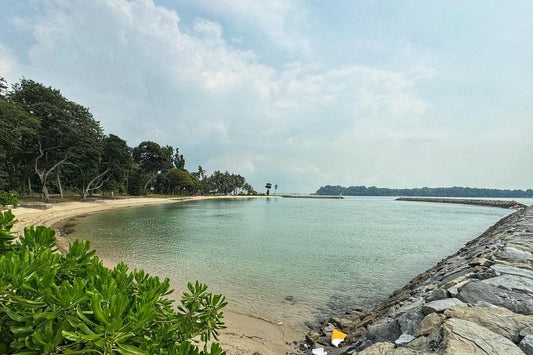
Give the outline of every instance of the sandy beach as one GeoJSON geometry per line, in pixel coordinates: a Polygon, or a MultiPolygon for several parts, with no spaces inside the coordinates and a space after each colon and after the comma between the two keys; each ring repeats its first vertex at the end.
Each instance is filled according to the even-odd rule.
{"type": "MultiPolygon", "coordinates": [[[[235,355],[259,353],[263,355],[276,355],[292,352],[293,348],[290,343],[303,337],[303,333],[298,332],[285,324],[276,324],[260,319],[233,311],[224,311],[227,328],[222,333],[219,341],[228,354],[235,355]]],[[[144,197],[109,200],[98,200],[90,202],[73,202],[57,203],[48,209],[41,209],[20,207],[13,210],[18,222],[13,229],[15,233],[20,233],[25,227],[35,225],[42,225],[56,228],[61,222],[77,216],[101,212],[120,208],[137,207],[157,204],[180,203],[205,199],[226,198],[250,198],[246,196],[199,196],[195,197],[177,199],[155,198],[142,198],[144,197]]],[[[58,235],[58,247],[64,250],[67,246],[65,241],[58,235]]],[[[166,277],[164,274],[159,277],[166,277]]]]}

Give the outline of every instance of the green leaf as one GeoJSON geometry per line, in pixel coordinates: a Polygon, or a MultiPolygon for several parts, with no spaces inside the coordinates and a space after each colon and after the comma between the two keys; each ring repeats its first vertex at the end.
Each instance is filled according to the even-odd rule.
{"type": "Polygon", "coordinates": [[[137,347],[132,345],[118,344],[119,349],[117,350],[123,355],[148,355],[148,353],[137,347]]]}

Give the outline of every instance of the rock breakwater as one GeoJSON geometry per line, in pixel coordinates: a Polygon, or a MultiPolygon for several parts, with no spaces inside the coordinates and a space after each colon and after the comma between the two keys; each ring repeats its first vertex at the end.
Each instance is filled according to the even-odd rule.
{"type": "Polygon", "coordinates": [[[427,202],[440,203],[465,204],[492,207],[505,208],[522,209],[528,207],[523,204],[516,201],[510,200],[497,200],[475,199],[444,198],[428,198],[406,197],[400,197],[395,200],[400,201],[427,202]]]}
{"type": "Polygon", "coordinates": [[[300,344],[301,349],[311,353],[312,349],[322,348],[328,355],[351,354],[371,355],[386,354],[533,354],[533,207],[523,208],[499,221],[480,236],[468,243],[456,253],[444,259],[432,268],[414,278],[404,287],[396,291],[386,300],[370,311],[352,310],[342,317],[330,318],[320,329],[307,334],[305,344],[300,344]],[[330,335],[334,327],[349,335],[338,349],[330,345],[330,335]]]}

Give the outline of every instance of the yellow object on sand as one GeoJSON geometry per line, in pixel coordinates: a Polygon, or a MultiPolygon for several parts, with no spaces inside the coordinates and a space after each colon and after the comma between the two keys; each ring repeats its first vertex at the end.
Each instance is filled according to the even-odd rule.
{"type": "Polygon", "coordinates": [[[331,344],[335,346],[336,347],[338,347],[341,342],[346,338],[347,334],[344,333],[336,329],[333,329],[331,337],[331,344]]]}

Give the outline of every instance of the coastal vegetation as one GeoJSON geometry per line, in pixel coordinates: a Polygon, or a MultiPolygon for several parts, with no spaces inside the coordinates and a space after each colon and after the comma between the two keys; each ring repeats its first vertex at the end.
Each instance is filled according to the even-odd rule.
{"type": "Polygon", "coordinates": [[[319,188],[316,192],[317,195],[332,195],[355,196],[401,196],[434,197],[476,197],[499,198],[533,198],[533,189],[523,190],[513,190],[491,189],[463,187],[445,187],[433,188],[425,187],[421,188],[405,189],[380,188],[373,186],[369,187],[363,186],[353,186],[347,187],[327,185],[319,188]]]}
{"type": "Polygon", "coordinates": [[[52,193],[58,194],[62,199],[65,191],[76,191],[84,200],[96,193],[140,195],[151,193],[176,194],[205,194],[209,193],[224,194],[234,193],[255,194],[254,190],[241,175],[218,171],[210,175],[199,165],[197,171],[189,172],[185,167],[185,156],[179,152],[179,148],[145,140],[135,147],[128,146],[126,141],[114,134],[105,135],[101,126],[88,109],[64,97],[59,90],[28,79],[23,79],[9,88],[4,79],[0,77],[0,190],[17,192],[20,196],[31,195],[34,190],[38,191],[43,200],[49,200],[52,193]]]}
{"type": "Polygon", "coordinates": [[[56,252],[54,230],[42,226],[26,228],[16,244],[11,229],[16,221],[10,210],[0,213],[0,354],[84,354],[88,353],[136,355],[147,354],[205,354],[218,355],[225,354],[217,342],[219,330],[225,328],[221,310],[227,303],[224,297],[207,292],[207,286],[198,282],[188,284],[188,291],[182,295],[180,304],[175,308],[167,297],[171,292],[168,278],[164,280],[149,275],[142,270],[129,271],[125,264],[120,263],[112,270],[105,268],[87,241],[74,241],[64,255],[56,252]]]}

